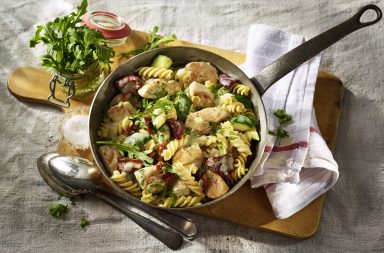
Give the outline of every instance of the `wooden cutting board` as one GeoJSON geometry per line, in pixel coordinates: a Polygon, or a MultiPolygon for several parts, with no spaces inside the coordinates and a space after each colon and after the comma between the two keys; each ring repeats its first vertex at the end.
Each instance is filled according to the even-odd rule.
{"type": "MultiPolygon", "coordinates": [[[[194,210],[193,212],[199,214],[213,218],[223,220],[253,228],[262,229],[297,238],[307,238],[315,234],[319,225],[324,196],[319,197],[303,209],[290,217],[286,219],[277,219],[274,215],[267,197],[263,188],[252,189],[248,182],[236,192],[220,202],[210,206],[194,210]]],[[[320,71],[317,79],[314,103],[315,110],[321,134],[332,151],[334,147],[341,106],[343,91],[343,87],[341,81],[336,77],[328,73],[320,71]]],[[[49,94],[49,82],[52,76],[51,73],[32,67],[23,67],[15,70],[9,77],[8,82],[8,88],[11,94],[22,101],[43,103],[56,106],[46,101],[49,94]]],[[[240,53],[224,50],[183,41],[177,41],[168,45],[171,46],[179,45],[186,46],[197,47],[211,51],[220,55],[230,60],[236,64],[241,64],[245,62],[245,55],[240,53]]],[[[142,47],[145,43],[146,39],[146,33],[134,31],[126,43],[114,49],[117,53],[142,47]]],[[[62,154],[78,155],[92,160],[92,156],[89,150],[81,151],[72,149],[65,141],[61,140],[58,146],[58,152],[62,154]]],[[[57,107],[64,111],[70,110],[76,107],[84,105],[89,105],[91,102],[91,98],[84,101],[78,101],[72,100],[70,109],[57,107]]],[[[126,58],[116,57],[114,62],[113,69],[127,59],[126,58]]]]}

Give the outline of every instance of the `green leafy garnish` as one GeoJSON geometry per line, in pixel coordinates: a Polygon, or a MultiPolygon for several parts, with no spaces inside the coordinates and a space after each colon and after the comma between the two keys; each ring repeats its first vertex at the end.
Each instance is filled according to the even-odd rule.
{"type": "Polygon", "coordinates": [[[83,228],[90,225],[90,223],[87,218],[88,217],[82,217],[80,222],[80,226],[83,228]]]}
{"type": "Polygon", "coordinates": [[[166,96],[159,99],[151,106],[147,108],[143,111],[130,116],[130,119],[137,119],[145,115],[151,115],[154,110],[159,109],[163,109],[166,111],[167,111],[175,106],[173,102],[169,100],[169,96],[166,96]]]}
{"type": "Polygon", "coordinates": [[[148,133],[144,132],[136,132],[126,138],[123,144],[127,144],[131,145],[140,149],[142,147],[151,139],[151,137],[148,133]]]}
{"type": "Polygon", "coordinates": [[[285,110],[283,109],[279,109],[275,111],[274,114],[277,118],[280,124],[284,124],[289,123],[293,120],[292,119],[291,115],[287,114],[285,110]]]}
{"type": "Polygon", "coordinates": [[[254,106],[252,100],[248,97],[244,95],[238,94],[234,94],[235,99],[242,103],[245,107],[246,108],[250,108],[251,110],[254,106]]]}
{"type": "Polygon", "coordinates": [[[134,50],[122,53],[121,54],[122,56],[126,56],[128,57],[134,55],[153,49],[158,48],[162,45],[175,41],[177,39],[175,34],[170,35],[163,37],[157,34],[158,30],[158,26],[154,26],[152,30],[149,31],[149,37],[147,37],[147,42],[144,48],[134,50]]]}
{"type": "Polygon", "coordinates": [[[190,109],[192,105],[192,102],[185,92],[181,91],[179,92],[178,92],[174,101],[175,106],[177,113],[177,118],[183,121],[185,121],[189,113],[190,109]]]}
{"type": "Polygon", "coordinates": [[[282,128],[278,128],[277,131],[274,132],[274,131],[269,130],[268,134],[279,137],[281,139],[286,138],[284,137],[289,137],[289,135],[287,131],[282,128]]]}
{"type": "Polygon", "coordinates": [[[122,144],[112,141],[98,141],[95,143],[103,145],[113,146],[117,147],[120,151],[127,152],[129,156],[133,156],[139,159],[148,163],[148,164],[152,164],[153,163],[153,159],[145,154],[135,147],[129,144],[122,144]]]}
{"type": "Polygon", "coordinates": [[[57,218],[63,216],[67,211],[67,205],[59,204],[51,204],[49,207],[49,212],[52,216],[57,218]]]}
{"type": "Polygon", "coordinates": [[[56,18],[53,22],[49,22],[43,26],[38,26],[34,36],[30,41],[30,47],[34,47],[41,42],[47,47],[46,54],[41,57],[41,65],[46,68],[55,70],[61,73],[74,73],[83,74],[94,62],[98,62],[103,67],[107,66],[110,70],[110,59],[114,57],[114,50],[106,45],[104,36],[100,32],[83,25],[79,25],[82,21],[81,17],[86,13],[87,5],[87,0],[83,0],[80,6],[77,7],[77,10],[65,16],[56,18]]]}
{"type": "Polygon", "coordinates": [[[76,197],[70,197],[71,206],[72,205],[77,205],[77,201],[76,197]]]}

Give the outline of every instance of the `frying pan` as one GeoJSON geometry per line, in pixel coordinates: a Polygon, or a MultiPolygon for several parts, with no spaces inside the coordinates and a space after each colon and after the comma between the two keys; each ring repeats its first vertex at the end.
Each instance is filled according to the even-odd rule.
{"type": "Polygon", "coordinates": [[[347,35],[361,28],[377,23],[382,17],[382,11],[377,5],[367,5],[358,10],[356,14],[344,22],[302,44],[281,57],[266,67],[258,74],[255,77],[249,78],[234,64],[222,57],[211,52],[200,49],[188,47],[170,47],[152,50],[138,55],[130,59],[121,65],[112,72],[101,85],[96,94],[92,103],[90,111],[89,127],[91,150],[96,163],[99,167],[103,175],[113,189],[121,193],[128,198],[134,201],[140,201],[128,193],[122,190],[109,179],[110,175],[103,163],[98,151],[96,142],[99,138],[97,132],[110,102],[118,92],[115,86],[115,81],[129,74],[131,74],[140,67],[150,65],[153,59],[160,54],[170,57],[175,65],[184,65],[190,62],[197,61],[211,62],[219,71],[234,77],[251,89],[251,99],[254,105],[254,110],[260,121],[260,141],[253,151],[253,159],[249,166],[249,170],[244,177],[231,188],[227,193],[220,197],[196,207],[172,208],[172,210],[189,209],[202,207],[213,204],[225,198],[240,188],[249,178],[258,167],[265,146],[267,131],[267,119],[265,109],[261,97],[268,88],[281,78],[311,58],[347,35]],[[363,14],[369,10],[376,12],[376,19],[366,22],[361,21],[363,14]]]}

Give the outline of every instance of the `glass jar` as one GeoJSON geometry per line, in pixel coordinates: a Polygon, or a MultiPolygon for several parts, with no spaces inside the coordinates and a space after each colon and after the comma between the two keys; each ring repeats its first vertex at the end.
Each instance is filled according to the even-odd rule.
{"type": "Polygon", "coordinates": [[[70,107],[69,98],[80,100],[87,98],[94,94],[98,88],[105,78],[105,74],[98,62],[92,63],[83,74],[76,73],[62,72],[56,72],[54,77],[50,80],[50,87],[51,93],[49,97],[48,96],[48,101],[59,105],[65,107],[70,107]],[[61,99],[60,95],[55,94],[57,83],[61,90],[66,96],[65,100],[61,99]]]}

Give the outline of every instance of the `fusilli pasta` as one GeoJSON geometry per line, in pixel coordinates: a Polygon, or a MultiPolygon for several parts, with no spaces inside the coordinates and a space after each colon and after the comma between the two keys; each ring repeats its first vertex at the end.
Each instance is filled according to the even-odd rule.
{"type": "Polygon", "coordinates": [[[139,68],[138,73],[141,77],[145,80],[152,78],[159,78],[163,79],[168,80],[172,79],[173,71],[169,69],[162,68],[156,67],[150,67],[146,66],[148,67],[143,67],[139,68]]]}
{"type": "Polygon", "coordinates": [[[135,183],[131,180],[127,180],[126,175],[127,175],[126,172],[122,172],[120,173],[119,171],[115,170],[112,176],[110,177],[112,181],[113,181],[121,188],[125,191],[129,192],[130,193],[134,196],[136,197],[140,197],[142,195],[141,190],[141,188],[135,183]]]}

